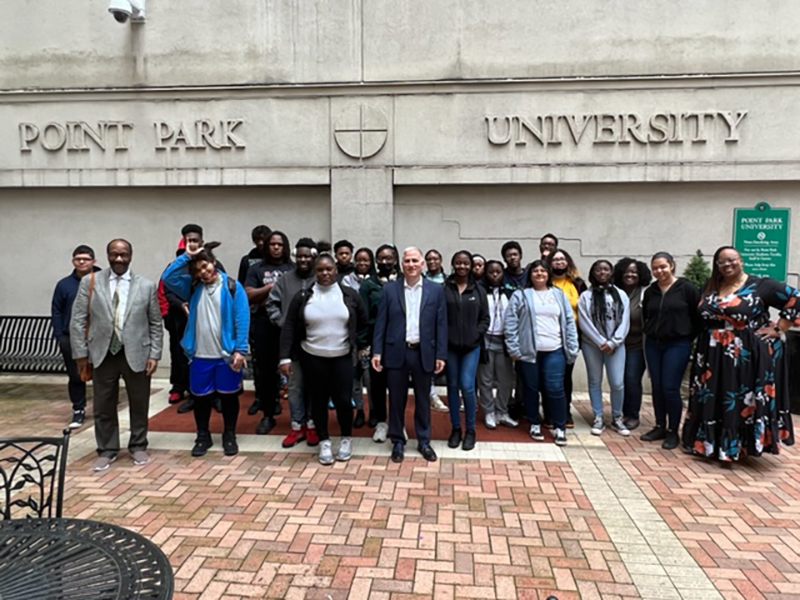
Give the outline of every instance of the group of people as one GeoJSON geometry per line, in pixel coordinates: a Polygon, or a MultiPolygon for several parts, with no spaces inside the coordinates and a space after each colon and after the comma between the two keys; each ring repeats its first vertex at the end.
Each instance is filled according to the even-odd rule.
{"type": "Polygon", "coordinates": [[[449,448],[474,449],[479,403],[486,428],[517,427],[523,413],[532,439],[543,442],[548,428],[556,444],[565,446],[572,421],[573,364],[582,352],[586,368],[592,412],[591,433],[601,435],[607,426],[624,437],[640,426],[643,374],[649,371],[656,425],[640,439],[722,460],[772,452],[794,442],[788,396],[783,333],[800,322],[800,292],[781,282],[744,273],[740,253],[728,245],[715,251],[711,276],[701,289],[677,275],[672,255],[658,251],[648,263],[630,258],[594,261],[584,283],[572,258],[552,233],[541,238],[539,257],[524,267],[521,244],[512,240],[502,245],[500,262],[461,249],[450,258],[450,274],[445,273],[440,252],[381,245],[376,251],[341,240],[333,246],[302,237],[292,248],[286,235],[262,225],[252,230],[253,250],[241,259],[237,278],[228,275],[214,255],[216,242],[204,242],[201,226],[185,225],[176,257],[156,285],[129,271],[133,247],[124,240],[112,240],[107,249],[110,269],[96,272],[94,252],[84,245],[75,249],[73,274],[59,282],[53,301],[53,326],[69,368],[74,428],[84,420],[85,386],[74,376],[91,362],[94,368],[97,470],[105,470],[120,452],[116,411],[119,377],[125,380],[131,409],[130,453],[137,464],[145,463],[149,380],[161,355],[162,317],[170,334],[172,403],[182,402],[180,412],[193,411],[198,434],[191,455],[202,457],[213,444],[209,424],[212,409],[222,413],[224,454],[237,454],[236,427],[246,357],[251,356],[256,399],[249,411],[263,413],[255,433],[267,434],[276,426],[282,380],[287,381],[291,429],[282,446],[319,446],[319,461],[326,465],[350,459],[352,429],[371,426],[375,443],[392,440],[391,460],[402,462],[408,437],[404,424],[409,384],[414,392],[414,425],[419,453],[430,462],[437,458],[431,443],[431,409],[450,412],[449,448]],[[689,406],[682,428],[681,383],[692,356],[689,406]],[[327,425],[332,408],[342,437],[334,452],[327,425]],[[605,373],[610,390],[610,422],[604,418],[602,386],[605,373]],[[435,393],[435,377],[446,377],[447,403],[435,393]],[[363,406],[367,388],[369,418],[363,406]]]}

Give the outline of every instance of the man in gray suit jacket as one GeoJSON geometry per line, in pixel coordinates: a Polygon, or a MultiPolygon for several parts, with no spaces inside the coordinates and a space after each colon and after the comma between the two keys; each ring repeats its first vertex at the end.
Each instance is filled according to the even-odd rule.
{"type": "Polygon", "coordinates": [[[110,269],[95,274],[91,302],[88,297],[92,276],[82,279],[73,307],[70,325],[70,337],[73,355],[80,369],[89,361],[93,366],[94,398],[94,418],[98,457],[93,467],[94,471],[105,471],[115,459],[120,449],[118,411],[120,377],[124,380],[128,397],[131,429],[128,447],[135,465],[144,465],[150,460],[146,450],[150,387],[150,379],[161,357],[163,332],[156,284],[130,271],[132,247],[126,240],[116,239],[107,244],[107,252],[110,269]],[[88,341],[85,332],[87,316],[89,320],[88,341]]]}

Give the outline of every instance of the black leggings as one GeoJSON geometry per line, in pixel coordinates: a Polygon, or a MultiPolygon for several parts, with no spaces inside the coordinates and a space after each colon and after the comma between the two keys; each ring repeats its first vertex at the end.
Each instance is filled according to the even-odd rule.
{"type": "Polygon", "coordinates": [[[221,400],[224,431],[235,433],[239,411],[239,398],[240,392],[231,394],[213,393],[202,396],[194,396],[194,416],[198,433],[208,433],[212,408],[212,400],[217,395],[221,400]]]}
{"type": "Polygon", "coordinates": [[[311,404],[313,418],[320,441],[329,440],[328,425],[328,399],[332,400],[335,408],[342,437],[350,437],[352,433],[353,411],[351,403],[354,373],[352,358],[349,353],[344,356],[332,358],[314,356],[303,351],[300,358],[303,377],[303,390],[311,404]]]}

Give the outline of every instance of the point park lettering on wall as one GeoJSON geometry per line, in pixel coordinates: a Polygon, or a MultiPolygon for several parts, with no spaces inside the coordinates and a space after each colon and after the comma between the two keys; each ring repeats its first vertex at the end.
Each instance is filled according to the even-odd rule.
{"type": "Polygon", "coordinates": [[[727,143],[737,143],[740,138],[740,127],[747,114],[748,110],[709,110],[685,112],[659,112],[643,116],[637,113],[555,114],[528,116],[517,115],[491,116],[484,117],[487,128],[487,137],[490,144],[500,146],[512,144],[522,146],[532,143],[545,147],[558,146],[565,143],[577,146],[587,142],[595,145],[636,143],[640,145],[685,143],[702,144],[721,140],[727,143]]]}
{"type": "MultiPolygon", "coordinates": [[[[62,123],[50,122],[41,126],[28,122],[19,122],[20,152],[27,153],[39,148],[52,153],[63,151],[70,152],[115,152],[126,151],[131,148],[135,123],[126,121],[99,121],[94,124],[90,124],[84,121],[67,121],[62,123]]],[[[247,146],[236,129],[245,123],[243,119],[225,119],[219,120],[201,119],[191,122],[154,121],[152,125],[154,134],[154,149],[159,151],[183,149],[192,150],[210,150],[243,149],[247,146]]]]}

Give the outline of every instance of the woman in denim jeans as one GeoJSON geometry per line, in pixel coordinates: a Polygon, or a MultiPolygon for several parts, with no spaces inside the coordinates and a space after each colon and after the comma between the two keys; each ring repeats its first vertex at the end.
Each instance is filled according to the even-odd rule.
{"type": "Polygon", "coordinates": [[[448,353],[446,365],[448,400],[452,429],[448,442],[449,448],[457,448],[460,444],[463,450],[468,451],[474,449],[476,438],[475,428],[476,420],[476,376],[484,336],[490,326],[490,318],[486,293],[483,288],[475,282],[472,276],[472,255],[468,251],[462,250],[453,255],[451,262],[453,273],[446,281],[444,291],[447,308],[448,332],[448,353]],[[465,412],[465,432],[462,445],[461,419],[459,403],[459,390],[464,398],[465,412]]]}
{"type": "Polygon", "coordinates": [[[600,259],[591,266],[589,278],[592,287],[580,296],[578,305],[579,313],[579,323],[582,333],[584,359],[586,364],[590,399],[594,416],[591,433],[600,436],[605,429],[603,417],[602,384],[604,366],[608,376],[611,392],[612,426],[620,435],[629,436],[630,432],[623,422],[622,413],[624,394],[624,377],[626,354],[624,342],[630,328],[629,301],[626,293],[612,284],[612,266],[609,261],[600,259]]]}
{"type": "Polygon", "coordinates": [[[564,390],[565,365],[574,363],[579,351],[577,331],[572,310],[566,295],[552,284],[552,273],[546,261],[536,260],[527,268],[528,278],[526,289],[514,291],[505,314],[504,330],[506,343],[511,358],[520,366],[523,382],[523,395],[526,414],[530,424],[530,436],[537,441],[544,441],[539,414],[539,390],[549,405],[548,413],[554,425],[553,432],[555,444],[566,445],[566,398],[564,390]]]}
{"type": "Polygon", "coordinates": [[[659,252],[652,257],[651,264],[656,281],[646,290],[642,306],[645,320],[645,351],[652,384],[652,392],[656,426],[650,431],[641,436],[642,441],[663,441],[662,448],[669,450],[674,449],[679,444],[678,429],[680,424],[683,406],[680,390],[682,380],[690,357],[692,340],[698,333],[701,323],[698,307],[700,300],[699,290],[687,279],[675,277],[675,262],[672,256],[665,252],[659,252]]]}
{"type": "Polygon", "coordinates": [[[625,339],[626,358],[624,376],[623,422],[630,431],[635,430],[640,424],[639,420],[643,394],[642,381],[645,370],[645,360],[642,303],[645,290],[652,280],[651,272],[644,262],[627,257],[617,262],[614,268],[614,284],[625,292],[629,299],[630,329],[625,339]]]}

